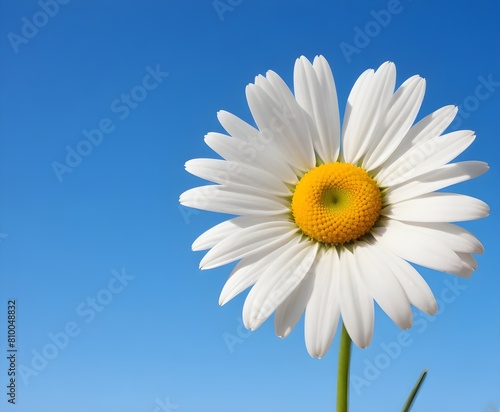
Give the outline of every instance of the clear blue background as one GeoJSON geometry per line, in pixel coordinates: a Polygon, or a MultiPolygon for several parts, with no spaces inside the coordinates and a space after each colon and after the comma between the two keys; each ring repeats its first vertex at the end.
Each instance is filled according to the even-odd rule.
{"type": "Polygon", "coordinates": [[[69,1],[44,20],[43,1],[0,1],[0,234],[0,406],[7,409],[6,315],[8,298],[17,300],[18,365],[17,404],[10,409],[24,412],[179,411],[334,411],[338,338],[323,361],[310,358],[305,349],[302,321],[287,340],[275,338],[271,319],[253,334],[242,329],[239,317],[245,293],[222,308],[216,302],[231,267],[202,272],[197,267],[202,254],[189,251],[193,239],[224,217],[204,212],[195,213],[178,205],[179,193],[202,182],[183,171],[186,159],[213,156],[202,140],[208,131],[222,131],[215,113],[224,108],[251,122],[243,89],[257,75],[273,68],[291,85],[294,59],[324,54],[333,68],[342,109],[355,79],[364,70],[391,59],[398,67],[398,84],[415,73],[427,79],[427,92],[419,118],[447,104],[460,105],[461,127],[475,130],[479,137],[460,159],[486,160],[493,168],[484,176],[454,189],[483,199],[491,205],[492,215],[485,220],[464,224],[483,241],[487,253],[479,258],[479,268],[472,278],[455,280],[453,276],[422,269],[422,273],[441,302],[441,311],[433,320],[420,314],[403,347],[396,343],[401,331],[379,310],[372,344],[367,350],[353,350],[352,373],[358,380],[351,394],[351,411],[398,411],[422,368],[430,372],[413,411],[500,411],[500,320],[498,257],[499,202],[498,117],[500,106],[500,6],[493,0],[470,2],[417,0],[337,2],[323,1],[171,1],[69,1]],[[82,129],[93,130],[107,117],[115,128],[69,173],[63,173],[61,183],[53,170],[53,162],[64,163],[68,145],[74,150],[83,139],[82,129]],[[133,108],[123,120],[114,101],[141,84],[149,66],[155,68],[170,73],[133,108]],[[109,284],[114,268],[134,277],[119,293],[117,283],[109,284]],[[481,100],[474,97],[481,77],[497,82],[481,100]],[[20,44],[23,26],[35,19],[41,26],[20,44]],[[374,18],[380,10],[390,10],[390,20],[382,25],[374,18]],[[358,48],[354,54],[343,53],[342,42],[358,48]],[[92,309],[88,297],[106,303],[92,309]],[[54,347],[50,337],[58,336],[60,348],[54,347]],[[79,331],[65,339],[67,327],[79,331]],[[382,348],[392,347],[392,359],[382,348]],[[41,362],[37,353],[52,357],[41,362]]]}

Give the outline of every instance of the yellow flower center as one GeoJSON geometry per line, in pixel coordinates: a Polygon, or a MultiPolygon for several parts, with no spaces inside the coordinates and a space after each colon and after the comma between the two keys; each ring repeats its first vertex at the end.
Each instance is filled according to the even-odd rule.
{"type": "Polygon", "coordinates": [[[376,182],[366,171],[361,168],[348,163],[335,162],[326,164],[316,167],[303,176],[296,186],[292,201],[292,211],[295,222],[304,234],[320,242],[332,245],[342,244],[354,241],[369,232],[378,219],[382,204],[381,194],[376,182]]]}

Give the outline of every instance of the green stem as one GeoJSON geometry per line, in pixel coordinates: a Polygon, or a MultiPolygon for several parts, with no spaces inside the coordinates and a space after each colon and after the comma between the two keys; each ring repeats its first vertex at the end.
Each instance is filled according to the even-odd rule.
{"type": "Polygon", "coordinates": [[[349,388],[349,373],[351,349],[351,339],[343,323],[342,328],[339,354],[338,365],[337,390],[337,412],[348,412],[349,388]]]}

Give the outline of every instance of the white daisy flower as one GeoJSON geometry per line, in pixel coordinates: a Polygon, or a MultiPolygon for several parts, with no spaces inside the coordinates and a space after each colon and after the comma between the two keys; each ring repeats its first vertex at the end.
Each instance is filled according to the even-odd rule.
{"type": "Polygon", "coordinates": [[[191,189],[181,195],[180,202],[185,206],[238,216],[215,226],[200,236],[193,244],[194,251],[210,249],[199,264],[203,270],[238,261],[221,293],[221,306],[252,285],[242,310],[245,327],[255,330],[275,311],[275,332],[281,337],[288,336],[305,311],[305,342],[310,356],[322,358],[331,345],[340,317],[354,343],[361,348],[369,345],[373,334],[375,301],[400,328],[406,329],[412,326],[411,304],[430,315],[437,312],[436,301],[429,287],[411,263],[468,278],[478,265],[472,254],[483,253],[483,246],[470,232],[449,222],[472,220],[487,216],[490,208],[484,202],[465,195],[435,191],[476,177],[488,171],[487,163],[476,161],[449,163],[474,141],[474,131],[462,130],[441,135],[458,113],[455,106],[443,107],[413,125],[425,93],[425,80],[419,76],[410,77],[395,91],[396,71],[394,63],[386,62],[376,70],[367,70],[357,80],[349,96],[342,127],[340,123],[336,90],[331,70],[325,58],[319,55],[312,64],[303,56],[296,61],[294,72],[294,95],[279,76],[271,70],[246,87],[247,100],[257,128],[225,111],[218,112],[218,119],[228,134],[208,133],[204,141],[223,159],[194,159],[186,163],[187,172],[216,184],[191,189]]]}

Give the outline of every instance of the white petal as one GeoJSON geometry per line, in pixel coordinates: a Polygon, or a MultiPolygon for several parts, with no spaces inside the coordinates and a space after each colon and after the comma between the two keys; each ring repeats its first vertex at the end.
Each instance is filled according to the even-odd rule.
{"type": "Polygon", "coordinates": [[[308,301],[311,295],[314,280],[314,276],[309,272],[302,281],[288,297],[277,307],[274,320],[275,332],[278,337],[282,338],[286,338],[291,332],[297,324],[305,310],[308,301]]]}
{"type": "Polygon", "coordinates": [[[323,96],[328,114],[328,134],[324,136],[320,135],[320,139],[324,137],[327,141],[323,141],[324,146],[330,157],[331,161],[336,161],[338,158],[340,150],[340,119],[337,93],[333,75],[330,67],[326,59],[322,56],[316,56],[313,61],[313,67],[316,72],[323,92],[323,96]]]}
{"type": "Polygon", "coordinates": [[[357,148],[362,143],[356,138],[356,134],[353,130],[355,129],[354,120],[352,122],[350,117],[356,118],[356,112],[358,109],[354,110],[354,104],[359,98],[361,90],[366,90],[369,86],[373,79],[374,71],[373,69],[367,69],[358,78],[352,88],[349,95],[345,110],[341,133],[341,137],[343,149],[342,155],[344,160],[353,158],[357,148]],[[352,138],[346,139],[346,134],[354,136],[352,138]],[[350,122],[353,124],[349,126],[350,122]],[[350,142],[346,141],[350,139],[350,142]]]}
{"type": "Polygon", "coordinates": [[[218,133],[208,133],[205,137],[205,142],[209,147],[226,160],[234,161],[256,167],[265,170],[284,182],[293,184],[297,183],[297,176],[289,166],[283,159],[281,154],[272,141],[267,137],[259,133],[257,138],[245,140],[237,137],[231,137],[218,133]]]}
{"type": "Polygon", "coordinates": [[[200,264],[200,269],[209,269],[224,265],[247,256],[271,249],[278,245],[288,241],[297,235],[298,229],[294,223],[283,221],[270,221],[244,228],[228,237],[218,243],[205,255],[200,264]]]}
{"type": "Polygon", "coordinates": [[[477,269],[478,265],[478,264],[475,258],[470,254],[457,252],[458,257],[462,260],[463,267],[462,271],[455,273],[457,275],[463,277],[469,277],[471,276],[473,271],[477,269]]]}
{"type": "Polygon", "coordinates": [[[407,329],[411,327],[412,321],[412,314],[409,300],[397,278],[391,269],[390,261],[382,254],[381,248],[375,245],[361,242],[358,242],[354,254],[361,277],[369,293],[375,300],[382,309],[401,329],[407,329]]]}
{"type": "MultiPolygon", "coordinates": [[[[266,77],[261,75],[255,76],[255,80],[254,84],[263,90],[274,102],[278,102],[280,100],[280,96],[278,92],[274,88],[266,77]]],[[[287,88],[289,87],[285,85],[286,89],[287,88]]]]}
{"type": "Polygon", "coordinates": [[[239,162],[214,159],[194,159],[186,162],[185,167],[188,172],[203,179],[225,185],[234,184],[238,184],[257,188],[276,195],[289,196],[291,193],[289,189],[283,182],[273,175],[266,171],[239,162]]]}
{"type": "Polygon", "coordinates": [[[439,242],[456,252],[480,254],[484,252],[484,247],[478,239],[467,230],[459,226],[453,224],[441,222],[432,223],[428,222],[423,223],[409,222],[403,222],[392,220],[388,225],[391,229],[396,228],[407,231],[409,238],[414,232],[416,236],[429,237],[429,242],[434,240],[439,242]]]}
{"type": "Polygon", "coordinates": [[[403,183],[399,185],[390,187],[387,192],[385,198],[387,203],[395,203],[438,190],[449,186],[455,184],[472,179],[481,175],[487,171],[489,167],[486,163],[477,161],[467,161],[445,165],[437,169],[403,183]]]}
{"type": "Polygon", "coordinates": [[[260,254],[257,254],[241,260],[236,266],[231,273],[223,288],[219,297],[219,305],[224,305],[237,295],[257,282],[261,275],[262,271],[260,270],[256,270],[259,263],[263,266],[264,262],[268,263],[265,257],[260,254]]]}
{"type": "Polygon", "coordinates": [[[430,315],[434,315],[438,309],[436,300],[429,286],[415,268],[405,260],[386,250],[379,246],[380,253],[384,253],[384,262],[389,265],[403,288],[411,304],[430,315]]]}
{"type": "Polygon", "coordinates": [[[193,242],[192,247],[192,251],[199,251],[209,249],[215,245],[227,236],[233,234],[237,230],[241,230],[231,220],[227,220],[211,228],[203,233],[193,242]]]}
{"type": "MultiPolygon", "coordinates": [[[[440,136],[445,129],[450,125],[458,112],[458,107],[453,105],[448,105],[439,109],[428,115],[412,126],[398,148],[398,152],[401,149],[403,153],[416,143],[423,142],[435,137],[440,136]]],[[[397,153],[392,154],[397,156],[397,153]]]]}
{"type": "Polygon", "coordinates": [[[246,94],[248,103],[253,116],[261,132],[265,134],[266,138],[274,141],[280,147],[287,162],[296,169],[303,171],[311,169],[315,164],[315,159],[312,142],[303,110],[298,104],[291,92],[278,75],[269,70],[266,81],[273,87],[280,100],[275,100],[260,86],[253,84],[247,85],[246,94]]]}
{"type": "Polygon", "coordinates": [[[416,144],[389,167],[385,169],[384,174],[380,173],[377,176],[379,184],[383,186],[392,186],[428,172],[446,164],[460,154],[472,143],[475,138],[474,132],[465,130],[454,132],[425,141],[421,141],[416,144]]]}
{"type": "Polygon", "coordinates": [[[473,220],[488,216],[489,212],[489,208],[487,204],[480,200],[472,197],[460,194],[437,192],[423,195],[385,207],[381,212],[382,215],[395,219],[400,220],[416,222],[451,222],[473,220]]]}
{"type": "Polygon", "coordinates": [[[246,141],[250,141],[256,139],[258,135],[258,130],[254,127],[249,124],[233,114],[226,111],[222,110],[217,113],[218,120],[226,131],[232,136],[246,141]]]}
{"type": "MultiPolygon", "coordinates": [[[[202,234],[193,242],[192,249],[194,251],[198,251],[210,249],[222,240],[232,235],[242,229],[269,221],[271,219],[267,217],[241,216],[223,222],[209,229],[202,234]]],[[[288,221],[289,219],[287,214],[280,217],[272,217],[274,221],[279,220],[288,221]]]]}
{"type": "Polygon", "coordinates": [[[307,242],[302,242],[289,248],[280,256],[275,259],[265,270],[261,277],[250,291],[245,301],[243,309],[243,321],[246,327],[253,330],[257,329],[292,292],[302,280],[314,262],[317,252],[317,243],[307,242]]]}
{"type": "Polygon", "coordinates": [[[418,76],[413,76],[402,84],[392,97],[385,115],[381,120],[379,127],[375,134],[377,137],[376,142],[373,142],[363,161],[363,167],[367,170],[373,170],[382,164],[394,151],[403,139],[413,123],[419,111],[425,92],[425,80],[418,76]]]}
{"type": "Polygon", "coordinates": [[[400,257],[413,263],[443,272],[454,273],[461,271],[463,267],[462,261],[458,256],[448,245],[433,237],[416,230],[411,230],[411,226],[392,220],[385,221],[383,226],[377,227],[371,230],[373,235],[381,245],[400,257]]]}
{"type": "Polygon", "coordinates": [[[233,234],[237,231],[241,230],[241,228],[246,227],[269,220],[268,218],[243,216],[228,220],[214,226],[203,233],[192,243],[192,251],[199,251],[209,249],[225,238],[233,234]]]}
{"type": "Polygon", "coordinates": [[[296,237],[278,246],[275,245],[275,249],[268,253],[264,252],[254,254],[244,258],[237,264],[231,273],[222,290],[219,299],[219,304],[224,305],[237,295],[252,285],[256,283],[263,273],[265,268],[269,265],[278,257],[291,247],[299,242],[300,237],[296,237]]]}
{"type": "Polygon", "coordinates": [[[380,66],[378,70],[374,73],[368,71],[362,74],[354,86],[348,99],[342,137],[345,161],[350,163],[355,164],[365,155],[367,147],[370,145],[373,132],[375,131],[381,116],[385,115],[386,110],[394,90],[396,75],[396,70],[394,64],[390,62],[386,62],[380,66]]]}
{"type": "Polygon", "coordinates": [[[238,215],[268,216],[273,215],[277,215],[289,212],[289,201],[268,194],[260,190],[243,186],[230,186],[214,185],[212,186],[204,186],[191,189],[180,195],[180,202],[182,205],[208,211],[238,215]]]}
{"type": "Polygon", "coordinates": [[[445,106],[429,115],[412,126],[404,138],[396,149],[388,159],[384,162],[376,176],[377,180],[385,186],[389,186],[392,182],[386,178],[399,166],[397,164],[406,152],[419,142],[424,143],[429,140],[438,136],[447,128],[454,118],[458,110],[456,106],[445,106]]]}
{"type": "Polygon", "coordinates": [[[248,258],[242,259],[231,273],[223,288],[219,297],[219,305],[224,305],[240,293],[257,282],[261,275],[262,271],[260,270],[255,270],[256,264],[260,262],[266,262],[261,255],[256,255],[261,260],[255,261],[254,265],[249,265],[248,260],[256,260],[255,256],[251,256],[248,258]]]}
{"type": "Polygon", "coordinates": [[[373,300],[368,292],[364,283],[360,276],[360,269],[356,258],[349,250],[343,249],[340,256],[339,290],[341,313],[343,321],[349,335],[353,341],[358,347],[363,348],[367,347],[370,343],[373,335],[374,321],[374,305],[373,300]]]}
{"type": "Polygon", "coordinates": [[[312,294],[307,305],[305,315],[305,330],[304,328],[306,346],[308,351],[311,356],[320,358],[324,356],[330,347],[337,329],[340,314],[339,291],[339,281],[340,263],[338,254],[335,249],[330,248],[318,259],[318,263],[315,269],[314,285],[312,294]]]}
{"type": "Polygon", "coordinates": [[[210,132],[205,135],[204,141],[209,147],[223,158],[227,160],[233,161],[237,161],[243,163],[249,163],[249,159],[244,155],[242,149],[243,145],[247,144],[246,142],[236,137],[231,137],[220,133],[210,132]]]}
{"type": "Polygon", "coordinates": [[[321,56],[315,58],[313,65],[303,56],[296,61],[294,73],[294,87],[296,99],[299,104],[306,112],[310,117],[311,121],[314,126],[310,129],[317,129],[312,133],[313,143],[315,150],[324,163],[335,162],[338,158],[340,146],[340,125],[337,95],[333,76],[329,66],[325,59],[321,56]]]}

